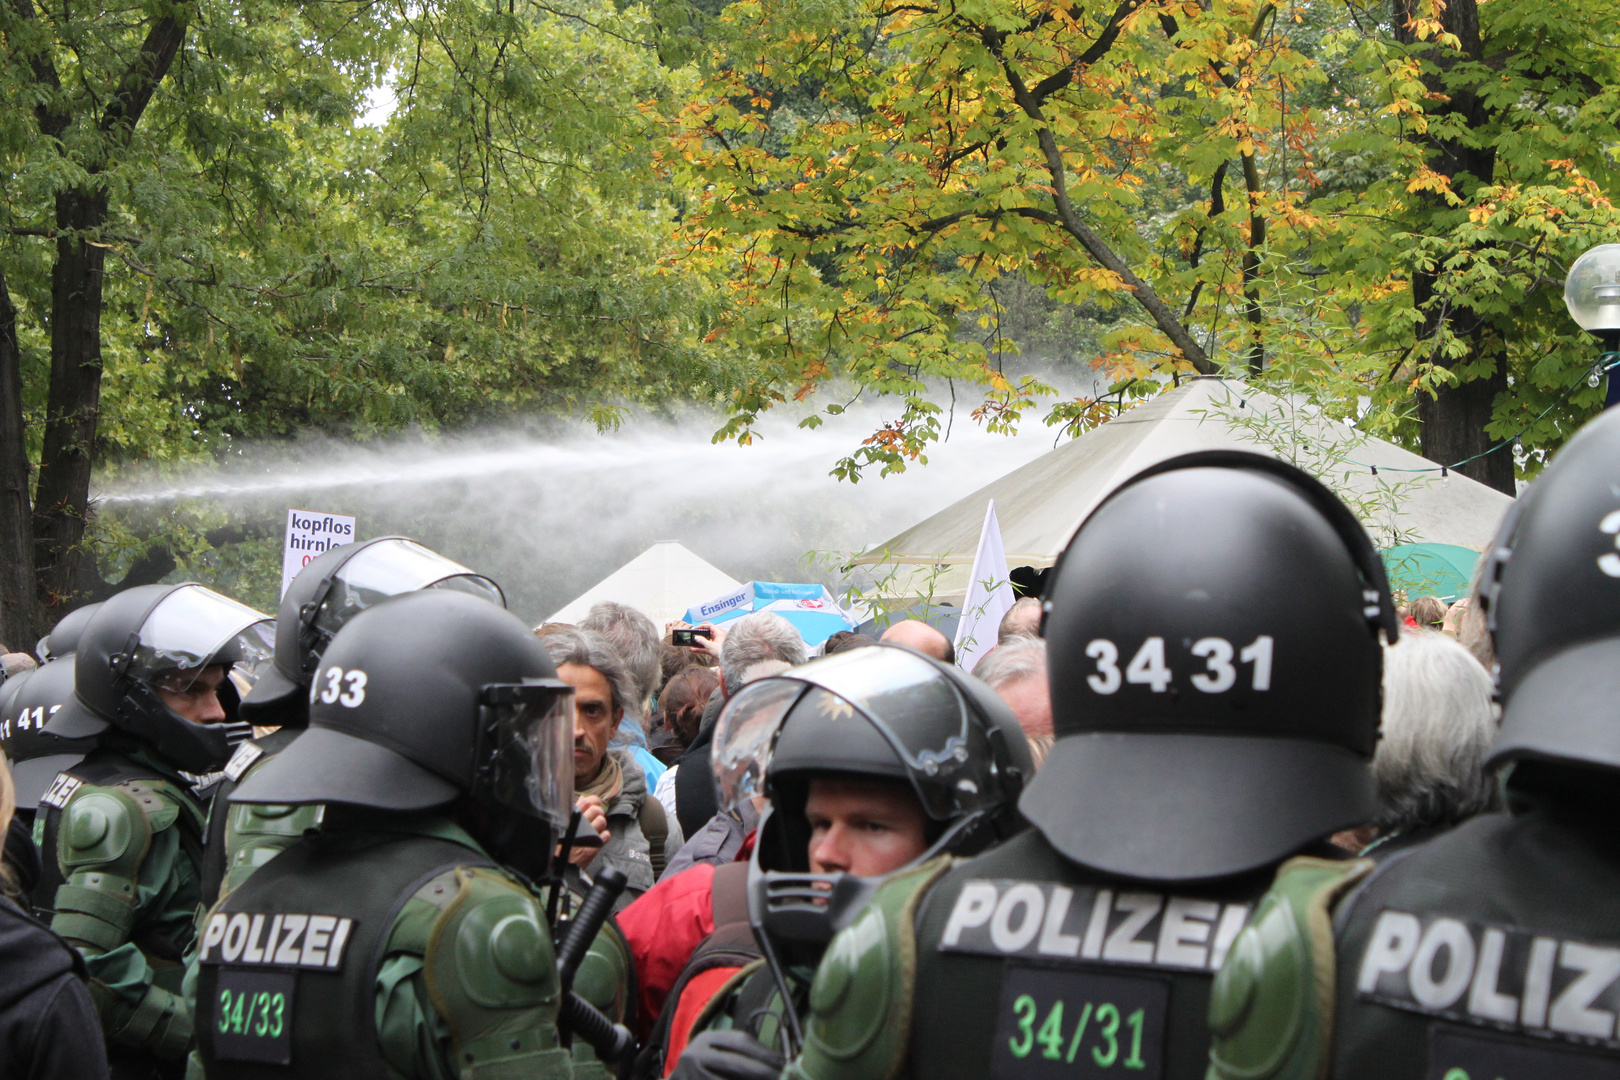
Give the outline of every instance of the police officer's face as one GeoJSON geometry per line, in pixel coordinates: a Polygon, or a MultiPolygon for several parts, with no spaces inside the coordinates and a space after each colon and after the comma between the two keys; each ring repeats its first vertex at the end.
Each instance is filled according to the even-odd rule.
{"type": "Polygon", "coordinates": [[[575,688],[575,711],[574,771],[576,787],[593,781],[600,771],[613,732],[622,718],[623,710],[613,708],[611,690],[606,678],[594,668],[573,664],[561,664],[557,676],[575,688]]]}
{"type": "Polygon", "coordinates": [[[926,816],[911,788],[899,783],[832,778],[813,778],[805,811],[812,831],[808,853],[813,873],[847,872],[860,876],[876,876],[891,872],[921,855],[926,849],[926,816]]]}
{"type": "Polygon", "coordinates": [[[227,668],[221,664],[203,669],[188,685],[186,674],[179,672],[166,673],[157,677],[154,686],[159,696],[170,710],[190,722],[203,725],[225,721],[226,715],[218,693],[227,676],[227,668]]]}

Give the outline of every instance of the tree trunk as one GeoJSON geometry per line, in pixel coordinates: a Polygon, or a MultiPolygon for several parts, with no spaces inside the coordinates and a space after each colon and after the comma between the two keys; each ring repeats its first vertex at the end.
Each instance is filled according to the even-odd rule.
{"type": "Polygon", "coordinates": [[[43,631],[40,624],[34,566],[31,506],[29,496],[29,468],[22,394],[21,353],[14,310],[4,275],[0,270],[0,641],[13,650],[29,650],[43,631]]]}
{"type": "Polygon", "coordinates": [[[102,366],[100,329],[101,325],[104,249],[87,241],[78,230],[96,230],[106,221],[106,193],[71,189],[57,196],[57,259],[53,274],[51,329],[51,373],[43,448],[34,502],[35,556],[45,617],[51,622],[71,605],[88,512],[88,495],[97,425],[102,366]]]}
{"type": "MultiPolygon", "coordinates": [[[[1437,396],[1419,393],[1418,416],[1421,427],[1421,453],[1443,465],[1466,461],[1487,451],[1495,443],[1484,431],[1492,416],[1496,395],[1508,390],[1505,358],[1497,348],[1497,361],[1489,376],[1442,388],[1437,396]]],[[[1483,457],[1460,466],[1456,471],[1510,495],[1516,494],[1514,463],[1511,447],[1505,446],[1483,457]]],[[[1489,342],[1479,340],[1475,349],[1493,348],[1489,342]]]]}
{"type": "MultiPolygon", "coordinates": [[[[1432,362],[1445,368],[1474,367],[1482,360],[1489,361],[1489,372],[1473,379],[1439,387],[1433,395],[1419,391],[1417,404],[1422,454],[1446,466],[1481,454],[1494,443],[1484,430],[1492,417],[1495,397],[1508,390],[1505,328],[1492,324],[1487,317],[1444,296],[1443,271],[1415,268],[1413,274],[1413,303],[1425,315],[1419,329],[1420,346],[1445,331],[1470,344],[1470,354],[1452,360],[1435,357],[1432,362]]],[[[1431,45],[1426,59],[1439,69],[1425,73],[1423,83],[1437,98],[1430,114],[1463,118],[1470,130],[1485,131],[1492,117],[1476,86],[1459,85],[1447,79],[1450,71],[1458,62],[1484,60],[1486,52],[1480,29],[1477,0],[1449,0],[1441,10],[1443,28],[1459,38],[1460,52],[1431,45]]],[[[1494,182],[1495,145],[1418,136],[1428,151],[1430,167],[1450,180],[1453,190],[1466,199],[1475,188],[1494,182]]],[[[1508,494],[1516,494],[1512,451],[1505,447],[1459,468],[1460,472],[1508,494]]],[[[1408,24],[1418,6],[1415,0],[1394,0],[1395,36],[1406,45],[1416,44],[1408,24]]],[[[1433,228],[1447,229],[1444,219],[1453,212],[1439,193],[1425,191],[1419,197],[1428,207],[1433,228]]],[[[1417,229],[1428,232],[1432,224],[1425,221],[1417,229]]]]}

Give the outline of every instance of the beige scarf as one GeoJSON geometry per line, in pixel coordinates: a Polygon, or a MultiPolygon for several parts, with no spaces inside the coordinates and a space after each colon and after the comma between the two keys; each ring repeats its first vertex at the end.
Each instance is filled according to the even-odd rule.
{"type": "Polygon", "coordinates": [[[610,805],[620,792],[622,785],[622,770],[617,758],[611,750],[605,754],[602,767],[596,779],[585,787],[575,791],[576,798],[588,795],[598,796],[605,806],[610,805]]]}

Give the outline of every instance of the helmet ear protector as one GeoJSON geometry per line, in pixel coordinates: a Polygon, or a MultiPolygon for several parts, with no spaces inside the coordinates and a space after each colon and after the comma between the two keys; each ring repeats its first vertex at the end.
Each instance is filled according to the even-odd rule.
{"type": "MultiPolygon", "coordinates": [[[[1183,469],[1206,467],[1240,469],[1261,473],[1283,481],[1310,502],[1344,543],[1363,579],[1364,615],[1371,627],[1383,630],[1388,643],[1398,640],[1399,625],[1383,562],[1361,522],[1337,496],[1321,482],[1295,466],[1264,454],[1233,450],[1207,450],[1175,456],[1140,471],[1107,494],[1087,516],[1087,521],[1120,493],[1148,478],[1183,469]]],[[[1064,559],[1073,546],[1072,535],[1053,565],[1049,581],[1057,581],[1064,559]]],[[[1052,601],[1043,600],[1039,633],[1044,636],[1052,601]]],[[[1086,526],[1083,520],[1076,533],[1086,526]]]]}
{"type": "Polygon", "coordinates": [[[1484,554],[1477,576],[1479,585],[1479,603],[1486,618],[1488,631],[1494,641],[1498,628],[1498,600],[1505,568],[1512,555],[1519,518],[1525,505],[1524,499],[1515,499],[1507,509],[1490,546],[1484,554]]]}

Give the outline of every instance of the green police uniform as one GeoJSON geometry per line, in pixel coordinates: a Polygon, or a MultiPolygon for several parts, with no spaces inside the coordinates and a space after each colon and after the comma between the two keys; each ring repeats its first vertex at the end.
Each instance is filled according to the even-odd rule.
{"type": "Polygon", "coordinates": [[[884,645],[846,653],[751,684],[736,695],[716,722],[712,759],[723,805],[732,810],[761,779],[773,806],[760,825],[751,862],[718,866],[710,882],[715,931],[693,955],[666,1002],[647,1057],[649,1065],[661,1057],[684,1077],[729,1075],[726,1063],[710,1056],[720,1032],[742,1030],[767,1049],[786,1054],[815,1000],[812,988],[828,942],[886,882],[915,880],[918,868],[947,866],[951,857],[977,853],[1022,827],[1012,805],[1034,768],[1023,731],[1008,706],[982,682],[899,646],[884,645]],[[806,808],[817,780],[860,778],[912,796],[926,820],[928,845],[912,859],[878,877],[815,873],[811,865],[814,831],[806,808]],[[722,985],[713,971],[738,968],[722,985]]]}
{"type": "Polygon", "coordinates": [[[1212,1080],[1336,1076],[1454,1080],[1610,1077],[1620,1075],[1620,852],[1612,830],[1620,801],[1620,554],[1620,411],[1610,410],[1578,433],[1508,511],[1480,569],[1478,602],[1490,625],[1502,715],[1485,769],[1500,769],[1511,814],[1479,817],[1349,875],[1314,874],[1309,866],[1286,866],[1265,908],[1231,953],[1212,1004],[1212,1080]]]}
{"type": "Polygon", "coordinates": [[[937,861],[888,882],[858,921],[834,939],[814,980],[805,1049],[788,1068],[795,1080],[877,1080],[900,1075],[934,1078],[1109,1076],[1140,1079],[1203,1076],[1208,1045],[1206,1021],[1212,977],[1269,881],[1269,873],[1250,874],[1174,889],[1097,874],[1062,858],[1038,832],[1029,831],[971,860],[937,861]]]}
{"type": "Polygon", "coordinates": [[[230,803],[229,795],[299,734],[299,729],[283,728],[264,737],[241,744],[232,755],[214,794],[202,866],[204,906],[209,907],[245,881],[251,874],[301,837],[308,830],[320,826],[324,809],[320,804],[297,807],[230,803]]]}
{"type": "Polygon", "coordinates": [[[1374,867],[1366,860],[1326,870],[1303,861],[1288,864],[1221,971],[1212,1010],[1211,1080],[1379,1076],[1396,1080],[1612,1076],[1620,1072],[1620,1037],[1615,1032],[1620,990],[1620,855],[1605,824],[1540,809],[1520,816],[1484,816],[1374,867]]]}
{"type": "Polygon", "coordinates": [[[142,1061],[180,1062],[190,1041],[193,1023],[181,993],[182,959],[194,942],[194,919],[201,896],[199,873],[203,811],[181,774],[127,740],[109,739],[80,764],[60,774],[43,797],[37,824],[46,860],[34,900],[41,917],[85,956],[92,990],[116,1072],[125,1067],[138,1071],[142,1061]]]}
{"type": "Polygon", "coordinates": [[[434,814],[392,815],[342,807],[320,833],[301,840],[228,896],[208,917],[199,955],[198,1002],[199,1046],[210,1078],[287,1076],[421,1078],[518,1076],[567,1077],[574,1075],[571,1054],[561,1046],[556,1023],[559,994],[555,960],[541,902],[525,885],[497,867],[467,833],[434,814]]]}

